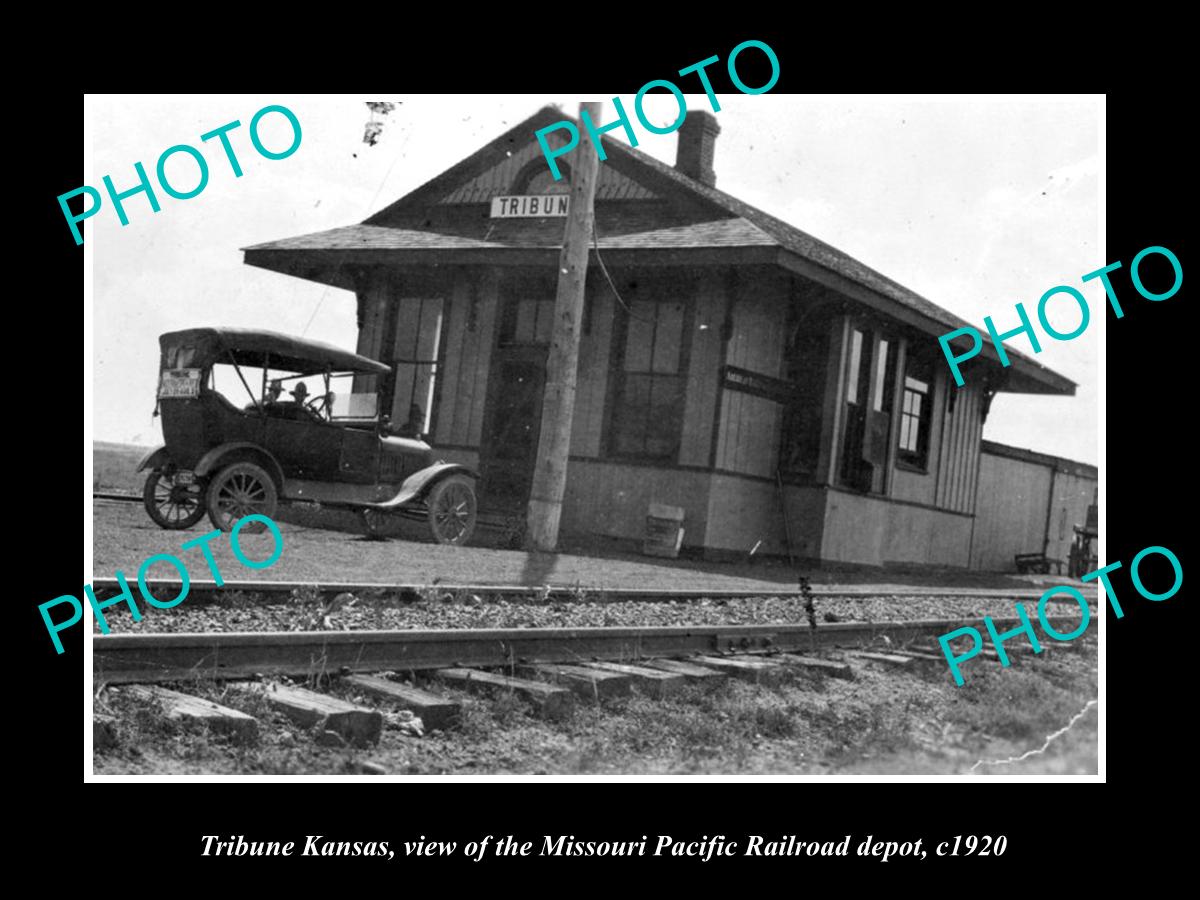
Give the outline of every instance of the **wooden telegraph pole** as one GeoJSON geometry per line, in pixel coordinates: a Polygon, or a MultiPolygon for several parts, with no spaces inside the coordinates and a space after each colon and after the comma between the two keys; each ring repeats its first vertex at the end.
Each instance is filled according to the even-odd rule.
{"type": "MultiPolygon", "coordinates": [[[[587,135],[581,135],[571,170],[571,198],[560,257],[551,346],[548,357],[539,443],[527,514],[526,548],[551,552],[556,548],[566,479],[575,399],[580,336],[589,248],[593,233],[594,199],[599,163],[595,149],[587,135]]],[[[600,103],[586,102],[579,107],[595,121],[600,118],[600,103]]]]}

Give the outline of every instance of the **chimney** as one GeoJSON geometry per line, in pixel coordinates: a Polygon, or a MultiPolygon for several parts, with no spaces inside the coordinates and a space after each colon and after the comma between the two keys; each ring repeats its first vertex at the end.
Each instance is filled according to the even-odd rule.
{"type": "Polygon", "coordinates": [[[710,187],[715,186],[716,175],[713,166],[716,138],[720,130],[714,115],[710,112],[699,110],[690,110],[678,132],[677,158],[675,168],[682,173],[710,187]]]}

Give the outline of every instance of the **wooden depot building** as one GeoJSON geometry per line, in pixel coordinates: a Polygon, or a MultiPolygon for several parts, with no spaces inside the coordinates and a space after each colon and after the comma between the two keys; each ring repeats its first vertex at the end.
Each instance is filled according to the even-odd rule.
{"type": "MultiPolygon", "coordinates": [[[[964,367],[965,387],[955,388],[936,338],[965,321],[806,233],[715,188],[713,161],[719,126],[710,113],[691,110],[681,128],[675,167],[606,137],[596,193],[596,242],[589,263],[563,533],[641,539],[651,502],[684,508],[684,547],[710,551],[788,553],[807,560],[970,566],[984,423],[996,392],[1073,395],[1074,383],[1011,349],[1012,366],[1002,369],[991,345],[964,367]]],[[[394,423],[415,419],[439,454],[477,469],[482,510],[520,514],[526,505],[534,462],[569,178],[554,181],[533,133],[567,116],[548,106],[363,223],[246,248],[245,263],[352,291],[357,295],[358,353],[391,364],[394,373],[377,386],[394,423]]],[[[557,159],[565,176],[578,149],[557,159]]]]}

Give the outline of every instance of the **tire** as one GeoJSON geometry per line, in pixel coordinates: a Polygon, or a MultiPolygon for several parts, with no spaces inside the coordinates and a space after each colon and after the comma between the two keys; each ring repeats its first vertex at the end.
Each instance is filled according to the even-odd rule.
{"type": "Polygon", "coordinates": [[[472,481],[466,476],[455,474],[438,481],[430,490],[427,499],[429,525],[435,541],[444,544],[463,545],[471,538],[475,527],[477,514],[476,497],[472,481]]]}
{"type": "MultiPolygon", "coordinates": [[[[278,503],[277,490],[271,477],[264,469],[250,462],[236,462],[224,468],[211,480],[207,492],[206,506],[209,517],[214,526],[224,531],[230,531],[239,519],[249,514],[259,514],[274,518],[278,503]]],[[[246,528],[247,533],[265,530],[263,523],[253,523],[246,528]]]]}
{"type": "Polygon", "coordinates": [[[151,519],[161,528],[169,530],[180,530],[192,527],[204,516],[206,510],[204,486],[197,482],[185,485],[176,483],[174,471],[170,474],[156,469],[147,477],[143,492],[144,506],[151,519]]]}

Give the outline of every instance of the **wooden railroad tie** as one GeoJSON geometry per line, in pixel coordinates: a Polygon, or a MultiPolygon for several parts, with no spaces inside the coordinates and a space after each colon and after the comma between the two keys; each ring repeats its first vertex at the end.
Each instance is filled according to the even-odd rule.
{"type": "Polygon", "coordinates": [[[698,664],[718,670],[737,678],[768,686],[780,684],[785,669],[780,665],[759,657],[737,656],[722,657],[708,656],[700,656],[692,658],[698,664]]]}
{"type": "Polygon", "coordinates": [[[243,743],[253,741],[258,734],[258,723],[256,719],[240,711],[223,706],[211,701],[153,685],[129,685],[122,688],[122,692],[146,700],[157,702],[161,707],[165,716],[169,720],[203,725],[216,732],[228,735],[234,741],[243,743]]]}
{"type": "Polygon", "coordinates": [[[438,669],[434,674],[448,683],[465,690],[484,693],[511,692],[531,701],[537,713],[548,719],[563,719],[571,716],[574,710],[574,696],[569,690],[555,685],[493,673],[477,669],[461,668],[438,669]]]}
{"type": "Polygon", "coordinates": [[[589,668],[613,672],[628,676],[637,688],[654,699],[664,699],[677,693],[685,683],[685,675],[652,668],[647,666],[612,662],[597,661],[588,663],[589,668]]]}
{"type": "Polygon", "coordinates": [[[383,717],[379,711],[356,706],[341,699],[302,688],[273,683],[267,684],[255,682],[232,682],[229,686],[232,691],[263,697],[269,704],[303,727],[321,726],[325,730],[339,734],[349,743],[361,746],[376,743],[382,733],[383,717]]]}
{"type": "Polygon", "coordinates": [[[566,687],[583,699],[596,701],[613,697],[628,696],[631,692],[632,679],[628,675],[587,666],[568,664],[539,664],[521,667],[519,671],[532,675],[543,677],[550,681],[566,687]]]}
{"type": "Polygon", "coordinates": [[[361,674],[344,677],[344,682],[376,699],[389,703],[393,708],[409,711],[421,719],[426,730],[450,728],[460,719],[461,706],[459,702],[427,691],[401,684],[381,676],[361,674]]]}

